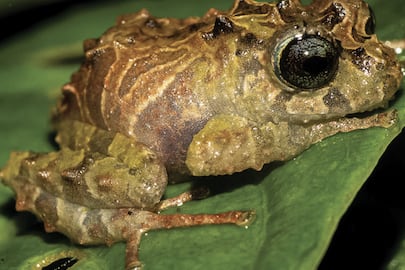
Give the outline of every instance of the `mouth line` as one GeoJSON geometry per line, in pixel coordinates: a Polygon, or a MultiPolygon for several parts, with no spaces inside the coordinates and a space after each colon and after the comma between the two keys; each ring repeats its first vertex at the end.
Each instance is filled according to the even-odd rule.
{"type": "Polygon", "coordinates": [[[370,110],[362,112],[352,113],[353,114],[348,114],[345,116],[343,117],[348,118],[356,118],[363,119],[377,114],[386,112],[387,111],[387,107],[385,106],[383,107],[377,108],[370,110]]]}

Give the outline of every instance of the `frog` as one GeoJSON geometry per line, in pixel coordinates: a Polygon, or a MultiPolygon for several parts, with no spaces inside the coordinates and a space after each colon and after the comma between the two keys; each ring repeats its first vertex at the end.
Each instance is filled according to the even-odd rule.
{"type": "Polygon", "coordinates": [[[361,0],[315,0],[306,6],[298,0],[284,0],[268,3],[249,0],[236,0],[228,12],[212,8],[202,17],[176,18],[160,18],[153,16],[145,9],[118,17],[116,23],[98,38],[85,40],[83,44],[85,60],[62,88],[62,95],[51,117],[59,149],[49,153],[25,152],[12,152],[9,160],[0,173],[1,182],[15,190],[17,211],[30,211],[43,221],[46,232],[59,231],[80,245],[111,244],[126,241],[126,269],[140,269],[139,246],[142,235],[151,230],[214,224],[234,224],[244,227],[255,219],[255,210],[239,210],[209,214],[162,214],[161,210],[207,196],[205,189],[188,191],[172,198],[163,198],[167,185],[183,181],[189,176],[195,177],[229,175],[250,169],[261,170],[266,163],[291,160],[316,143],[337,133],[377,127],[388,128],[396,122],[396,110],[383,110],[395,96],[402,78],[401,68],[393,50],[376,38],[374,14],[368,4],[361,0]]]}

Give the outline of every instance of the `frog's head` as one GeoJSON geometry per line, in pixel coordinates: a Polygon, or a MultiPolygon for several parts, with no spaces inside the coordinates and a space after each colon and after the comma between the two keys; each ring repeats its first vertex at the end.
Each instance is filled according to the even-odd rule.
{"type": "Polygon", "coordinates": [[[294,119],[306,121],[319,118],[327,118],[367,111],[387,105],[388,101],[392,98],[399,86],[402,75],[394,51],[378,41],[374,33],[375,23],[374,15],[371,9],[365,2],[358,0],[343,0],[333,1],[317,0],[308,6],[303,6],[297,1],[279,1],[278,8],[282,19],[286,24],[276,32],[277,37],[270,47],[272,51],[272,62],[275,73],[276,79],[284,91],[285,109],[287,115],[293,115],[294,119]]]}
{"type": "Polygon", "coordinates": [[[268,87],[271,93],[267,99],[271,117],[275,120],[282,120],[302,122],[340,117],[345,115],[367,111],[386,106],[397,90],[401,81],[402,75],[400,66],[397,61],[394,51],[378,40],[374,32],[375,24],[374,14],[369,6],[361,0],[315,0],[309,5],[305,6],[301,4],[299,0],[282,0],[276,5],[272,6],[271,16],[254,18],[262,26],[252,27],[254,35],[260,36],[266,48],[260,61],[262,66],[267,65],[267,78],[270,82],[268,87]]]}

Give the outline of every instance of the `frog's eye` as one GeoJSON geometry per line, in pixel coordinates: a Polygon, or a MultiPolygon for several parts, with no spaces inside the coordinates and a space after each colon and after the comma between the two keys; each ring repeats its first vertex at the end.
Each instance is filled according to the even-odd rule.
{"type": "Polygon", "coordinates": [[[369,13],[370,15],[367,21],[365,26],[365,30],[366,34],[371,35],[375,33],[376,23],[375,15],[370,6],[369,8],[369,13]]]}
{"type": "Polygon", "coordinates": [[[296,89],[310,91],[324,86],[330,82],[334,77],[337,70],[338,64],[339,50],[331,42],[326,39],[316,35],[298,35],[283,42],[276,48],[275,65],[276,74],[280,79],[296,89]]]}

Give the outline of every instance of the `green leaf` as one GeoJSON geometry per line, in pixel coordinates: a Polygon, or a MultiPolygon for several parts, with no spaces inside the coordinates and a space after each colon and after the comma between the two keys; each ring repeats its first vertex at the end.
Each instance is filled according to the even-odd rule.
{"type": "MultiPolygon", "coordinates": [[[[323,257],[341,218],[373,170],[388,145],[400,132],[405,125],[405,96],[400,94],[392,105],[399,111],[400,120],[397,125],[389,129],[376,128],[333,136],[315,145],[293,160],[282,164],[272,164],[260,172],[247,172],[227,177],[205,178],[199,181],[212,189],[214,194],[207,199],[191,202],[173,211],[188,213],[212,213],[238,209],[255,209],[257,213],[256,221],[247,228],[225,225],[198,227],[149,232],[142,240],[140,256],[147,269],[316,269],[323,257]]],[[[60,87],[78,67],[81,54],[81,41],[86,38],[99,36],[108,26],[112,25],[117,15],[139,10],[145,6],[153,15],[184,17],[192,15],[201,15],[212,6],[227,10],[232,4],[231,0],[216,2],[212,0],[200,1],[196,4],[186,0],[170,1],[137,0],[133,1],[93,1],[86,4],[70,4],[68,8],[12,36],[1,43],[0,57],[1,61],[0,78],[2,88],[0,92],[0,164],[4,165],[11,150],[51,151],[52,147],[49,141],[49,113],[60,91],[60,87]]],[[[72,244],[61,234],[46,234],[41,224],[28,213],[16,213],[13,209],[12,193],[8,188],[0,186],[0,269],[31,269],[37,264],[45,266],[60,258],[74,257],[80,259],[71,269],[123,269],[126,246],[122,243],[111,246],[83,247],[72,244]]],[[[404,38],[405,23],[403,2],[397,1],[383,2],[370,0],[378,20],[378,34],[385,39],[404,38]]],[[[190,182],[168,187],[166,196],[170,197],[191,188],[190,182]]],[[[392,266],[404,261],[403,247],[398,249],[389,269],[399,269],[392,266]]],[[[12,2],[18,6],[17,11],[25,8],[27,1],[20,0],[12,2]]]]}

